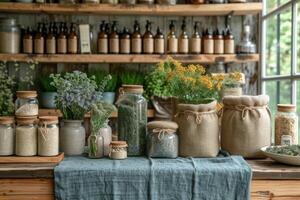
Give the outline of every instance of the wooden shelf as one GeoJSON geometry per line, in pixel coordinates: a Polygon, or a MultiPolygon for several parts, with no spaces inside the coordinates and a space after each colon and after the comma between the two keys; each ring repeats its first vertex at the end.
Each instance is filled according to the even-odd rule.
{"type": "MultiPolygon", "coordinates": [[[[29,54],[0,54],[0,61],[23,62],[27,62],[50,63],[139,63],[152,64],[157,63],[166,59],[168,55],[157,55],[153,54],[149,55],[142,54],[138,55],[117,55],[107,54],[103,55],[99,54],[78,54],[74,55],[70,54],[61,55],[59,54],[51,55],[43,54],[45,55],[29,54]]],[[[192,55],[183,55],[177,54],[175,55],[171,55],[174,59],[178,60],[183,63],[211,63],[220,62],[229,63],[233,62],[235,63],[254,62],[258,62],[260,58],[259,54],[245,54],[211,55],[206,54],[192,55]]]]}
{"type": "Polygon", "coordinates": [[[0,3],[0,12],[13,13],[34,13],[57,14],[84,14],[107,15],[133,15],[162,16],[214,16],[227,15],[232,12],[234,16],[235,15],[240,15],[257,14],[262,11],[262,3],[239,3],[217,4],[202,4],[198,5],[186,4],[181,4],[172,6],[164,5],[129,5],[119,4],[115,5],[107,4],[70,4],[72,5],[54,4],[18,3],[0,3]]]}
{"type": "MultiPolygon", "coordinates": [[[[55,109],[39,109],[39,116],[57,116],[62,117],[62,115],[60,111],[55,109]]],[[[149,109],[148,112],[148,118],[153,118],[155,114],[155,111],[151,109],[149,109]]],[[[111,118],[116,118],[117,116],[117,112],[113,112],[111,116],[111,118]]],[[[91,117],[90,116],[90,114],[88,113],[84,116],[87,118],[91,117]]]]}

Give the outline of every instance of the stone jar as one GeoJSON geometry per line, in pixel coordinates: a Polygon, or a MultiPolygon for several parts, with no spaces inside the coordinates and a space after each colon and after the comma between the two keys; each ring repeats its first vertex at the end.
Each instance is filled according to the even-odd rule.
{"type": "Polygon", "coordinates": [[[80,155],[84,152],[85,142],[85,130],[82,124],[82,120],[63,120],[63,124],[60,130],[60,140],[59,138],[60,144],[60,151],[65,153],[67,155],[80,155]]]}

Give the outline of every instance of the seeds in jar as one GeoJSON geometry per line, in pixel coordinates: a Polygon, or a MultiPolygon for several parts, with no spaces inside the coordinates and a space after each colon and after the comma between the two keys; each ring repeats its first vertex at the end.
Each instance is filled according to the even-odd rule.
{"type": "Polygon", "coordinates": [[[58,121],[57,117],[54,117],[48,116],[46,117],[40,117],[40,124],[38,128],[38,155],[43,156],[54,156],[59,154],[59,129],[57,125],[58,121]]]}
{"type": "Polygon", "coordinates": [[[298,132],[297,134],[298,128],[298,117],[296,116],[291,116],[277,115],[275,119],[275,144],[278,145],[282,145],[287,144],[289,145],[298,143],[298,132]],[[291,141],[289,142],[287,137],[285,136],[290,136],[291,141]],[[285,137],[286,139],[283,138],[285,137]]]}
{"type": "Polygon", "coordinates": [[[18,116],[37,116],[38,114],[38,105],[36,104],[30,104],[28,103],[21,106],[21,107],[16,110],[15,114],[18,116]]]}
{"type": "Polygon", "coordinates": [[[19,124],[19,122],[18,121],[18,125],[16,128],[16,155],[21,156],[33,156],[37,154],[37,128],[33,123],[32,125],[33,121],[31,124],[19,124]]]}

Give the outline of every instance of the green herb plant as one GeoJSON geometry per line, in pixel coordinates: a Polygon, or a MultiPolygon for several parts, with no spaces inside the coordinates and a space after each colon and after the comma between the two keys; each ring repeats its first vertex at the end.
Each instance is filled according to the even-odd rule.
{"type": "Polygon", "coordinates": [[[19,63],[15,62],[14,65],[15,74],[16,74],[18,78],[17,83],[17,89],[20,90],[30,90],[34,84],[34,76],[37,63],[38,64],[37,62],[29,61],[25,64],[20,65],[19,63]]]}
{"type": "Polygon", "coordinates": [[[5,62],[1,62],[0,65],[0,116],[9,116],[14,114],[14,110],[13,93],[15,85],[15,83],[12,77],[9,76],[7,66],[5,62]]]}
{"type": "Polygon", "coordinates": [[[39,77],[38,80],[39,86],[40,86],[42,91],[45,92],[56,92],[56,88],[52,85],[51,86],[51,82],[54,80],[49,76],[51,75],[43,75],[39,77]]]}
{"type": "MultiPolygon", "coordinates": [[[[104,89],[104,92],[115,92],[117,87],[118,81],[118,75],[116,74],[110,74],[111,78],[107,83],[104,89]]],[[[101,85],[102,81],[109,75],[109,73],[102,71],[96,71],[92,72],[89,72],[88,75],[90,77],[95,77],[95,80],[97,85],[101,85]]]]}
{"type": "Polygon", "coordinates": [[[145,81],[145,75],[143,73],[132,71],[127,71],[129,72],[125,72],[120,75],[121,82],[122,86],[123,84],[128,85],[144,85],[145,81]]]}

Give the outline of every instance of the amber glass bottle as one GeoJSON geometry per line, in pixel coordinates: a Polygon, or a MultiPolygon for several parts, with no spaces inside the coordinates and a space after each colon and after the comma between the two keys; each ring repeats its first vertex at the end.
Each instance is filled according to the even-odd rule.
{"type": "Polygon", "coordinates": [[[132,33],[131,40],[131,52],[134,54],[141,54],[142,52],[142,37],[140,31],[140,26],[138,22],[139,21],[135,21],[134,26],[134,32],[132,33]]]}
{"type": "Polygon", "coordinates": [[[120,53],[123,54],[130,54],[130,39],[131,37],[129,31],[125,26],[124,29],[120,39],[120,53]]]}
{"type": "Polygon", "coordinates": [[[55,54],[56,52],[56,40],[55,36],[53,32],[53,25],[51,22],[49,29],[49,31],[46,38],[46,53],[49,54],[55,54]]]}
{"type": "Polygon", "coordinates": [[[158,26],[157,31],[157,32],[154,38],[154,53],[157,54],[164,54],[165,50],[165,45],[164,47],[165,42],[164,40],[164,36],[162,32],[158,26]]]}
{"type": "Polygon", "coordinates": [[[219,31],[219,29],[216,29],[214,36],[214,54],[224,54],[224,38],[222,32],[219,31]]]}
{"type": "Polygon", "coordinates": [[[98,34],[98,43],[97,41],[98,53],[101,54],[107,54],[108,52],[108,35],[107,33],[105,21],[102,21],[101,25],[100,26],[100,32],[98,34]]]}
{"type": "Polygon", "coordinates": [[[44,38],[43,33],[42,24],[39,23],[38,27],[38,31],[36,33],[34,37],[34,53],[37,54],[44,54],[44,38]]]}
{"type": "Polygon", "coordinates": [[[76,33],[76,27],[74,23],[72,23],[70,29],[70,33],[68,35],[67,43],[68,49],[68,53],[71,54],[76,54],[78,51],[78,37],[76,33]]]}
{"type": "Polygon", "coordinates": [[[175,28],[174,21],[171,21],[171,23],[169,27],[170,30],[167,38],[167,53],[172,54],[176,54],[178,51],[178,40],[175,32],[175,28]]]}
{"type": "Polygon", "coordinates": [[[153,35],[151,31],[151,22],[147,20],[146,26],[146,30],[143,36],[143,53],[148,54],[153,54],[154,50],[154,39],[153,35]]]}
{"type": "Polygon", "coordinates": [[[178,48],[178,52],[182,54],[187,54],[189,51],[189,38],[186,31],[186,23],[184,19],[183,21],[182,25],[181,30],[182,31],[180,37],[179,35],[178,48]]]}
{"type": "Polygon", "coordinates": [[[25,53],[32,54],[33,52],[33,40],[32,31],[31,27],[28,27],[23,37],[23,53],[25,53]]]}
{"type": "Polygon", "coordinates": [[[119,36],[117,30],[117,22],[115,21],[114,20],[112,25],[111,32],[109,35],[109,53],[116,54],[120,53],[119,52],[119,36]]]}
{"type": "Polygon", "coordinates": [[[213,36],[209,30],[207,29],[203,37],[202,36],[203,44],[203,53],[206,54],[214,54],[214,40],[213,36]]]}
{"type": "Polygon", "coordinates": [[[63,23],[61,23],[60,29],[57,39],[57,53],[62,54],[66,54],[67,52],[67,38],[65,32],[63,23]]]}
{"type": "Polygon", "coordinates": [[[198,24],[199,23],[195,22],[193,35],[192,36],[190,39],[190,53],[194,54],[198,54],[201,53],[201,37],[198,31],[198,24]]]}
{"type": "Polygon", "coordinates": [[[226,34],[224,38],[224,53],[227,54],[234,54],[235,52],[235,46],[234,37],[229,28],[226,32],[226,34]]]}

